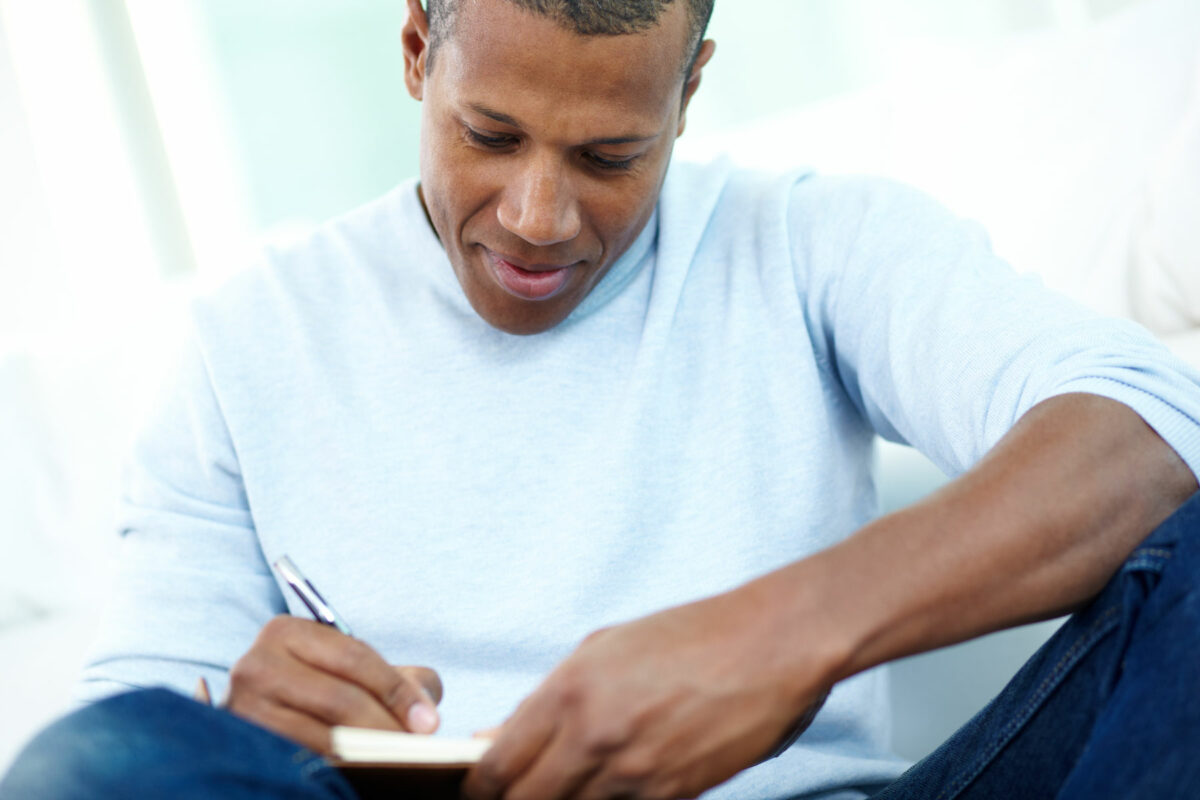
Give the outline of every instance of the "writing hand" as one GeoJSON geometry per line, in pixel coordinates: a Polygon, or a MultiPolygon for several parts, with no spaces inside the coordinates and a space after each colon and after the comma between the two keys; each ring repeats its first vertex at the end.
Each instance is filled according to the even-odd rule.
{"type": "Polygon", "coordinates": [[[463,788],[470,800],[555,800],[559,798],[691,798],[768,756],[798,718],[822,700],[827,688],[818,682],[815,660],[809,673],[795,662],[794,645],[781,646],[785,631],[773,631],[760,597],[739,590],[594,633],[527,698],[499,731],[491,749],[468,775],[463,788]]]}
{"type": "Polygon", "coordinates": [[[265,625],[253,645],[231,669],[229,694],[225,705],[230,711],[321,753],[330,753],[330,728],[337,724],[389,730],[430,733],[438,727],[437,705],[443,692],[437,673],[427,667],[391,666],[368,645],[317,622],[284,615],[275,618],[265,625]]]}

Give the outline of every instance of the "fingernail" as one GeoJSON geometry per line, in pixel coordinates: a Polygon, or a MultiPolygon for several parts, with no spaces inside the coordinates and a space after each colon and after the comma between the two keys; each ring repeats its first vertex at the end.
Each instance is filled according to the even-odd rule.
{"type": "Polygon", "coordinates": [[[438,718],[435,710],[425,702],[417,702],[412,705],[407,714],[407,725],[410,731],[417,733],[432,733],[438,725],[438,718]]]}

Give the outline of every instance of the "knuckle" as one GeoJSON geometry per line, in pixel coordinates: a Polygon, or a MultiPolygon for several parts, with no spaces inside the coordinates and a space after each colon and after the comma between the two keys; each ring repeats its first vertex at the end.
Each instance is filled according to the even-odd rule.
{"type": "Polygon", "coordinates": [[[277,615],[267,622],[260,631],[259,637],[259,641],[266,642],[275,642],[280,641],[286,638],[293,627],[296,618],[286,615],[277,615]]]}
{"type": "Polygon", "coordinates": [[[352,692],[339,685],[314,693],[311,700],[315,710],[322,719],[341,722],[354,720],[360,711],[358,702],[352,692]]]}
{"type": "Polygon", "coordinates": [[[366,644],[354,639],[347,639],[339,648],[336,657],[337,671],[349,676],[355,676],[362,675],[368,671],[374,654],[366,644]]]}
{"type": "Polygon", "coordinates": [[[581,709],[587,703],[588,691],[586,682],[577,670],[568,667],[563,668],[550,688],[555,701],[560,708],[569,711],[581,709]]]}
{"type": "Polygon", "coordinates": [[[593,631],[585,636],[580,644],[593,644],[597,640],[605,635],[609,629],[608,627],[603,627],[593,631]]]}
{"type": "Polygon", "coordinates": [[[235,663],[230,672],[230,685],[236,688],[246,688],[258,686],[264,683],[270,672],[267,662],[258,652],[251,650],[235,663]]]}
{"type": "Polygon", "coordinates": [[[644,752],[634,751],[624,753],[612,761],[610,769],[613,776],[619,784],[629,786],[640,786],[646,783],[655,773],[656,761],[644,752]]]}
{"type": "Polygon", "coordinates": [[[621,750],[630,741],[630,730],[629,725],[619,720],[608,719],[586,726],[582,744],[585,753],[594,758],[605,758],[621,750]]]}

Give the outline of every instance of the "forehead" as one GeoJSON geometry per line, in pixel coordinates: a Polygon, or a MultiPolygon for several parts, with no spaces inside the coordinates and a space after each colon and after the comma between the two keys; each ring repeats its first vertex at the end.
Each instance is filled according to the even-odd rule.
{"type": "Polygon", "coordinates": [[[441,44],[429,79],[458,104],[480,104],[503,112],[525,123],[543,119],[588,129],[636,124],[659,126],[675,109],[682,92],[682,65],[691,36],[684,2],[674,2],[662,14],[657,24],[643,33],[581,36],[550,17],[537,14],[505,0],[459,0],[448,38],[441,44]]]}

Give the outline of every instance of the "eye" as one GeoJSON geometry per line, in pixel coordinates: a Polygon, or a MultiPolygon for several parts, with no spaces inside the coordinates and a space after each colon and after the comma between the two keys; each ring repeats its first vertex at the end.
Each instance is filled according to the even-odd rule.
{"type": "Polygon", "coordinates": [[[494,136],[485,134],[470,128],[466,128],[467,136],[475,143],[488,149],[503,149],[515,143],[515,137],[506,135],[494,136]]]}
{"type": "Polygon", "coordinates": [[[624,159],[612,159],[604,157],[595,153],[590,152],[584,154],[584,157],[596,167],[602,170],[611,171],[623,171],[631,168],[637,157],[632,157],[624,159]]]}

